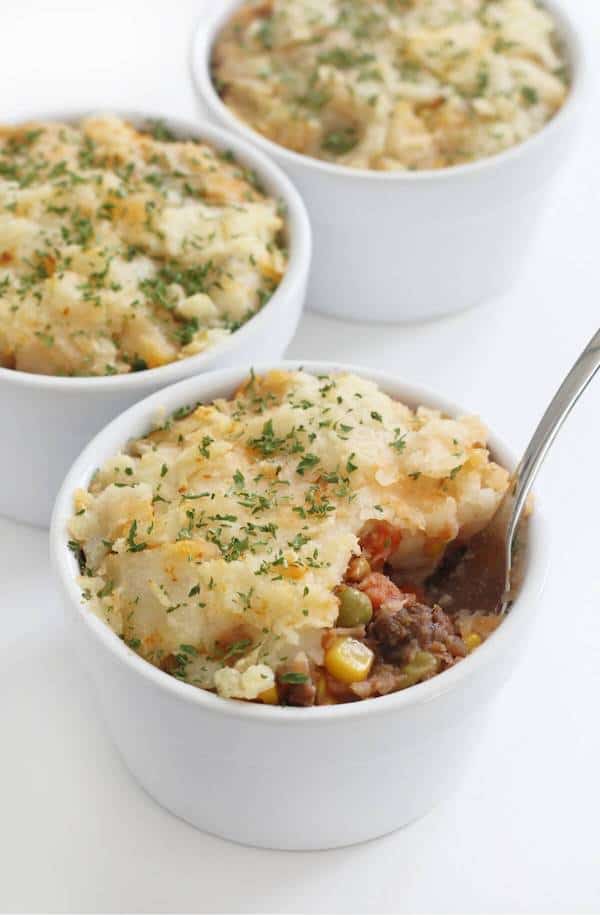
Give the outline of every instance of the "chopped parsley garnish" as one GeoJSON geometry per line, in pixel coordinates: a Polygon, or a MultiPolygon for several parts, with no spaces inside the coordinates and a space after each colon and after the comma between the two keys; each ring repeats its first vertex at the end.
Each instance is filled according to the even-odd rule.
{"type": "Polygon", "coordinates": [[[172,142],[176,139],[175,135],[166,125],[162,119],[150,119],[147,123],[146,127],[147,131],[155,140],[163,142],[172,142]]]}
{"type": "Polygon", "coordinates": [[[401,429],[394,429],[394,440],[390,444],[390,446],[400,453],[402,453],[406,446],[406,433],[401,433],[401,429]]]}
{"type": "Polygon", "coordinates": [[[80,573],[85,576],[89,571],[86,565],[86,559],[82,544],[76,540],[68,540],[68,547],[75,557],[78,563],[80,573]]]}
{"type": "Polygon", "coordinates": [[[244,639],[236,641],[230,645],[223,658],[224,661],[236,656],[244,654],[253,644],[252,640],[248,639],[244,639]]]}
{"type": "Polygon", "coordinates": [[[341,47],[336,47],[331,50],[326,52],[320,53],[317,58],[319,63],[331,65],[339,69],[347,69],[356,66],[372,62],[375,58],[373,54],[358,54],[347,48],[341,47]]]}
{"type": "Polygon", "coordinates": [[[213,444],[214,440],[211,436],[205,435],[203,438],[201,444],[197,447],[201,455],[206,458],[210,458],[210,445],[213,444]]]}
{"type": "Polygon", "coordinates": [[[97,592],[97,598],[103,598],[111,595],[113,591],[114,587],[114,581],[107,581],[105,585],[97,592]]]}
{"type": "Polygon", "coordinates": [[[139,552],[145,550],[148,545],[146,542],[136,542],[138,524],[135,519],[131,524],[126,540],[127,544],[127,552],[139,552]]]}
{"type": "Polygon", "coordinates": [[[320,462],[320,458],[316,455],[309,453],[305,453],[298,464],[296,470],[299,475],[304,475],[307,470],[311,469],[320,462]]]}
{"type": "Polygon", "coordinates": [[[265,457],[272,455],[281,449],[285,443],[285,439],[277,436],[274,431],[272,419],[269,419],[263,426],[261,436],[248,441],[248,445],[252,448],[258,451],[265,457]]]}
{"type": "Polygon", "coordinates": [[[325,135],[321,145],[322,149],[335,155],[343,155],[351,151],[358,143],[358,134],[355,127],[343,127],[331,131],[325,135]]]}
{"type": "Polygon", "coordinates": [[[282,683],[291,684],[302,684],[308,682],[309,678],[308,675],[303,673],[290,671],[283,674],[278,678],[282,683]]]}
{"type": "Polygon", "coordinates": [[[529,86],[523,86],[521,89],[521,94],[523,98],[528,105],[533,105],[539,103],[539,95],[538,91],[534,88],[529,86]]]}

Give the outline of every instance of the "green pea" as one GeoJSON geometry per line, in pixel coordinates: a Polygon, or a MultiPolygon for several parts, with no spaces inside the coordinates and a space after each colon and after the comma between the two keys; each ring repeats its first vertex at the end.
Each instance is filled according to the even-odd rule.
{"type": "Polygon", "coordinates": [[[410,662],[402,669],[402,673],[408,678],[405,687],[411,686],[437,673],[438,667],[438,660],[434,655],[429,652],[423,651],[418,651],[410,662]]]}
{"type": "Polygon", "coordinates": [[[343,627],[349,628],[367,624],[371,621],[373,613],[372,605],[368,596],[364,593],[354,588],[348,587],[343,587],[339,592],[339,600],[340,604],[337,625],[343,627]]]}

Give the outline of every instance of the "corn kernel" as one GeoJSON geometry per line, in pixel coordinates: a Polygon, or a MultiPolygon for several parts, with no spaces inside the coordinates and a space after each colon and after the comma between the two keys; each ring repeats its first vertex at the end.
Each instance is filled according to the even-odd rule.
{"type": "Polygon", "coordinates": [[[325,655],[325,667],[331,675],[341,682],[349,684],[365,680],[369,676],[375,655],[368,647],[358,640],[349,637],[345,637],[336,640],[327,651],[325,655]]]}
{"type": "Polygon", "coordinates": [[[268,689],[259,694],[258,699],[262,702],[266,704],[270,704],[275,705],[279,704],[279,698],[276,684],[268,689]]]}
{"type": "Polygon", "coordinates": [[[465,637],[464,641],[468,651],[470,653],[478,647],[482,642],[481,637],[477,633],[473,632],[465,637]]]}

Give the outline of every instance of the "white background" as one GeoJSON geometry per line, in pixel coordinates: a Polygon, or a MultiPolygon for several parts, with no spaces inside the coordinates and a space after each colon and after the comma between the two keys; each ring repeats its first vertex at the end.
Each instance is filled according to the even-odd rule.
{"type": "MultiPolygon", "coordinates": [[[[3,911],[296,912],[600,912],[600,729],[597,716],[600,693],[600,423],[598,382],[569,422],[548,461],[538,487],[538,500],[553,534],[553,567],[532,643],[525,660],[496,703],[456,795],[423,820],[390,837],[350,849],[324,853],[276,853],[245,849],[202,834],[160,809],[131,780],[98,721],[76,659],[65,639],[61,611],[50,574],[45,533],[0,520],[0,907],[3,911]]],[[[292,357],[330,359],[392,369],[409,382],[428,385],[479,413],[516,449],[520,449],[554,389],[600,322],[600,109],[594,92],[587,128],[561,177],[522,281],[508,297],[442,322],[404,327],[350,325],[307,314],[289,351],[292,357]]],[[[103,0],[97,3],[0,0],[0,97],[4,114],[51,111],[70,105],[105,108],[121,106],[195,117],[197,110],[188,76],[188,42],[201,0],[103,0]]],[[[594,54],[600,52],[600,3],[596,0],[568,0],[594,54]]],[[[315,820],[328,812],[315,809],[315,820]]]]}

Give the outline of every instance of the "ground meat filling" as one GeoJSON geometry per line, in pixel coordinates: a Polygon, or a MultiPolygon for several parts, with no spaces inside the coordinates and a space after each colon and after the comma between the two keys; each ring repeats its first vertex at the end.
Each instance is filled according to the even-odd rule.
{"type": "Polygon", "coordinates": [[[351,560],[338,595],[340,599],[340,616],[337,627],[327,632],[322,639],[325,663],[317,692],[317,702],[344,702],[384,695],[424,681],[451,667],[467,655],[469,649],[462,636],[465,624],[434,601],[443,575],[437,573],[430,589],[429,584],[414,586],[400,579],[395,583],[391,576],[396,574],[388,563],[401,537],[387,523],[373,521],[365,525],[360,539],[361,554],[351,560]],[[370,652],[371,662],[366,673],[352,682],[340,660],[339,644],[350,641],[354,644],[346,653],[360,658],[360,650],[370,652]],[[353,629],[343,628],[342,620],[353,614],[362,613],[362,625],[353,629]],[[338,651],[333,665],[330,660],[337,645],[338,651]],[[339,678],[334,674],[336,669],[342,671],[339,678]]]}
{"type": "Polygon", "coordinates": [[[418,651],[428,651],[440,661],[441,669],[445,669],[467,654],[466,646],[456,631],[450,617],[438,606],[431,607],[417,602],[413,595],[405,595],[401,598],[392,600],[383,604],[379,609],[367,630],[367,638],[374,643],[377,655],[387,662],[399,665],[406,664],[412,661],[418,651]]]}

